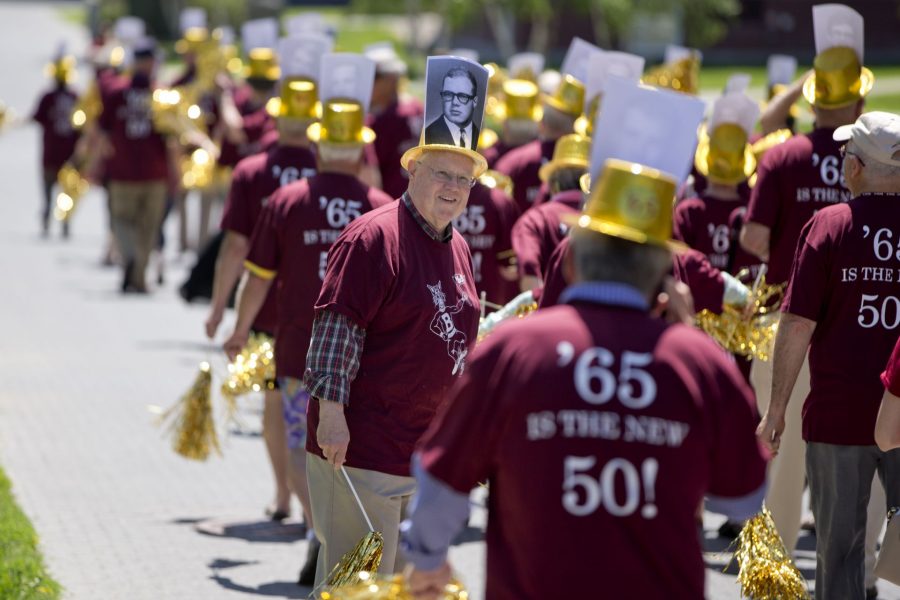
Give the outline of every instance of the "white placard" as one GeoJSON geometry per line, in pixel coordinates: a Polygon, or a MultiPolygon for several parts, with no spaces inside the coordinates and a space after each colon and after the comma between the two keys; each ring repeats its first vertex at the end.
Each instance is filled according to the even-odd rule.
{"type": "Polygon", "coordinates": [[[116,39],[124,45],[128,46],[132,46],[139,40],[145,36],[145,24],[143,20],[137,17],[131,16],[126,16],[118,19],[115,24],[114,29],[114,35],[116,39]]]}
{"type": "Polygon", "coordinates": [[[742,92],[733,92],[724,95],[717,99],[713,106],[712,116],[709,121],[708,128],[710,132],[719,125],[725,123],[732,123],[740,125],[749,138],[754,129],[760,114],[759,104],[742,92]]]}
{"type": "Polygon", "coordinates": [[[845,5],[839,4],[823,4],[812,7],[816,53],[818,54],[832,47],[839,46],[854,48],[861,65],[864,61],[864,18],[855,10],[845,5]]]}
{"type": "Polygon", "coordinates": [[[515,77],[519,74],[525,71],[530,71],[536,79],[543,71],[545,62],[545,58],[542,54],[534,52],[525,52],[516,54],[510,57],[507,63],[507,69],[510,77],[515,77]]]}
{"type": "Polygon", "coordinates": [[[282,38],[278,42],[278,56],[283,78],[300,77],[307,77],[318,83],[320,76],[320,69],[323,55],[331,51],[333,47],[333,40],[326,35],[319,33],[307,33],[300,35],[294,35],[282,38]]]}
{"type": "Polygon", "coordinates": [[[672,44],[668,44],[665,49],[664,64],[671,65],[685,59],[689,58],[696,53],[702,62],[702,54],[698,50],[682,46],[672,44]]]}
{"type": "Polygon", "coordinates": [[[726,82],[724,90],[724,94],[735,93],[742,93],[747,91],[750,85],[751,79],[751,75],[744,73],[735,73],[730,76],[726,82]]]}
{"type": "Polygon", "coordinates": [[[294,15],[285,20],[285,30],[288,36],[312,33],[318,33],[327,34],[328,26],[321,14],[316,12],[307,12],[294,15]]]}
{"type": "Polygon", "coordinates": [[[224,46],[229,46],[234,45],[235,41],[235,33],[234,29],[230,26],[222,26],[217,28],[220,33],[220,44],[224,46]]]}
{"type": "Polygon", "coordinates": [[[794,56],[777,54],[769,56],[767,63],[767,73],[769,86],[780,84],[789,85],[795,78],[798,62],[794,56]]]}
{"type": "Polygon", "coordinates": [[[643,57],[634,54],[612,51],[603,51],[593,53],[590,58],[589,67],[585,84],[586,92],[585,97],[589,101],[604,91],[606,81],[609,76],[615,76],[635,82],[639,81],[644,69],[645,61],[643,57]]]}
{"type": "Polygon", "coordinates": [[[356,99],[367,113],[369,109],[375,73],[375,62],[362,55],[350,53],[330,53],[322,56],[320,73],[319,96],[323,102],[334,98],[356,99]]]}
{"type": "Polygon", "coordinates": [[[260,48],[268,48],[275,49],[278,42],[279,30],[278,21],[273,18],[266,18],[248,21],[243,24],[241,28],[241,35],[245,53],[249,53],[251,49],[260,48]]]}
{"type": "Polygon", "coordinates": [[[183,35],[188,29],[195,28],[207,29],[207,17],[205,9],[197,7],[190,7],[182,10],[179,17],[180,30],[183,35]]]}
{"type": "Polygon", "coordinates": [[[690,172],[697,141],[697,130],[705,111],[703,100],[693,96],[641,86],[630,80],[611,76],[607,79],[602,108],[595,123],[591,157],[591,177],[595,182],[606,159],[614,158],[641,164],[670,174],[681,184],[690,172]]]}
{"type": "Polygon", "coordinates": [[[592,55],[604,52],[600,48],[576,36],[571,42],[562,64],[561,71],[563,75],[567,74],[571,75],[582,83],[586,82],[590,60],[592,55]]]}

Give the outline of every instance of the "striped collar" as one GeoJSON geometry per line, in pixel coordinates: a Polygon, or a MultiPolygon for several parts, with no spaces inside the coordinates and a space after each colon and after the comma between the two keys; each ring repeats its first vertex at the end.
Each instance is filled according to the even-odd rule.
{"type": "Polygon", "coordinates": [[[571,285],[560,295],[560,303],[570,303],[580,301],[626,308],[638,309],[645,311],[649,310],[649,302],[635,287],[626,284],[614,282],[598,282],[584,282],[571,285]]]}
{"type": "Polygon", "coordinates": [[[402,196],[402,201],[409,211],[416,222],[430,238],[436,241],[444,243],[449,242],[452,237],[453,229],[452,224],[449,224],[443,233],[439,233],[421,214],[416,207],[415,207],[407,191],[402,196]]]}

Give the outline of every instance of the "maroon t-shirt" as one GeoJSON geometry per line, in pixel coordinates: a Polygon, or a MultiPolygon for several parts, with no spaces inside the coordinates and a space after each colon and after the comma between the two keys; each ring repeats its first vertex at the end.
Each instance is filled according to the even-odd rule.
{"type": "Polygon", "coordinates": [[[112,83],[104,98],[104,106],[99,118],[99,127],[108,133],[112,148],[112,154],[106,161],[106,174],[110,180],[134,182],[165,180],[168,176],[168,161],[165,140],[155,129],[151,113],[151,98],[154,87],[150,82],[142,78],[120,78],[112,83]]]}
{"type": "Polygon", "coordinates": [[[501,140],[498,140],[493,146],[483,149],[479,149],[479,151],[485,158],[488,164],[488,168],[494,169],[499,159],[518,146],[514,146],[508,145],[501,140]]]}
{"type": "MultiPolygon", "coordinates": [[[[277,146],[270,151],[251,156],[241,160],[233,171],[231,184],[226,201],[220,226],[221,230],[232,231],[250,239],[253,233],[263,209],[273,192],[282,186],[315,174],[315,159],[310,149],[295,147],[277,146]]],[[[268,295],[265,303],[253,323],[253,329],[273,333],[276,325],[276,295],[273,288],[268,295]]]]}
{"type": "Polygon", "coordinates": [[[818,212],[803,229],[782,310],[817,322],[809,350],[810,390],[803,408],[803,437],[806,441],[844,445],[874,445],[874,429],[883,389],[879,376],[894,347],[900,320],[900,196],[892,194],[864,194],[847,202],[818,212]]]}
{"type": "Polygon", "coordinates": [[[473,270],[477,291],[485,293],[487,301],[501,305],[512,299],[518,292],[518,282],[508,280],[501,276],[500,268],[511,264],[512,254],[511,230],[519,214],[514,202],[499,188],[491,189],[477,182],[470,192],[466,210],[453,222],[454,227],[466,239],[472,254],[473,270]]]}
{"type": "Polygon", "coordinates": [[[400,158],[408,149],[418,145],[424,118],[424,106],[415,98],[405,98],[381,111],[369,115],[369,126],[377,136],[373,143],[382,180],[382,189],[393,198],[398,198],[408,189],[408,175],[400,164],[400,158]]]}
{"type": "Polygon", "coordinates": [[[243,158],[257,153],[263,150],[261,141],[264,135],[276,127],[274,120],[265,109],[265,105],[258,105],[253,102],[249,86],[245,85],[236,88],[232,93],[235,106],[242,117],[242,128],[246,138],[246,142],[239,144],[232,143],[227,138],[223,139],[218,164],[222,166],[233,167],[243,158]]]}
{"type": "Polygon", "coordinates": [[[705,254],[711,264],[718,269],[735,274],[742,268],[760,262],[756,258],[751,256],[737,244],[736,233],[732,227],[735,211],[745,206],[745,202],[739,199],[727,200],[705,195],[696,198],[688,199],[681,202],[675,207],[673,236],[699,252],[705,254]]]}
{"type": "Polygon", "coordinates": [[[58,87],[42,96],[32,117],[42,128],[42,166],[48,170],[57,170],[73,155],[79,134],[72,126],[71,117],[77,99],[76,94],[66,87],[58,87]]]}
{"type": "Polygon", "coordinates": [[[568,190],[557,194],[547,202],[530,208],[516,221],[512,231],[512,242],[516,255],[520,275],[540,277],[547,267],[552,253],[566,235],[570,226],[562,221],[563,216],[576,214],[580,211],[584,198],[583,193],[579,190],[568,190]]]}
{"type": "Polygon", "coordinates": [[[566,279],[564,272],[564,264],[569,250],[571,238],[567,236],[559,242],[551,255],[546,268],[542,275],[543,279],[543,287],[540,294],[539,303],[539,308],[543,308],[557,305],[559,302],[559,298],[569,283],[566,279]]]}
{"type": "Polygon", "coordinates": [[[486,597],[495,600],[547,599],[565,597],[578,598],[703,599],[704,565],[695,516],[703,496],[742,497],[758,489],[764,482],[766,462],[754,434],[758,419],[751,390],[725,354],[700,331],[651,318],[641,310],[578,302],[542,310],[527,319],[502,324],[479,346],[468,369],[454,389],[450,400],[422,441],[422,466],[433,476],[465,495],[479,482],[489,481],[486,597]]]}
{"type": "MultiPolygon", "coordinates": [[[[454,233],[448,242],[435,241],[426,234],[401,199],[358,218],[345,229],[329,253],[325,278],[314,310],[340,312],[366,331],[358,373],[351,385],[349,403],[344,412],[350,433],[346,465],[409,477],[411,455],[418,440],[430,424],[454,381],[465,371],[465,359],[475,344],[480,311],[468,247],[462,236],[454,233]]],[[[318,402],[308,404],[308,432],[307,451],[322,457],[316,438],[318,402]]]]}
{"type": "Polygon", "coordinates": [[[890,393],[896,396],[900,396],[900,338],[898,338],[897,343],[889,360],[886,369],[881,375],[881,379],[884,386],[890,393]]]}
{"type": "Polygon", "coordinates": [[[523,213],[534,205],[543,203],[549,194],[547,187],[541,181],[539,175],[540,166],[551,160],[556,140],[534,140],[510,151],[498,160],[494,168],[512,179],[514,199],[519,209],[523,213]]]}
{"type": "Polygon", "coordinates": [[[247,260],[260,267],[277,273],[277,323],[275,330],[276,373],[278,377],[291,377],[303,379],[314,314],[313,309],[325,271],[328,250],[348,223],[362,214],[391,202],[391,198],[381,191],[367,186],[352,176],[333,173],[322,173],[284,186],[274,192],[261,213],[253,233],[247,260]]]}
{"type": "Polygon", "coordinates": [[[801,230],[816,211],[835,203],[848,201],[851,193],[843,186],[842,161],[839,150],[842,143],[832,140],[833,128],[819,128],[807,134],[795,136],[785,142],[770,149],[762,158],[757,169],[758,177],[748,208],[747,220],[771,228],[770,249],[767,281],[775,285],[787,281],[801,230]]]}

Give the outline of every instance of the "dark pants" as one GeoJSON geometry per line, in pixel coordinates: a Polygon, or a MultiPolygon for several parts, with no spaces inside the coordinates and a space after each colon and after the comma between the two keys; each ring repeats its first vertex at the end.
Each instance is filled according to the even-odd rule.
{"type": "Polygon", "coordinates": [[[56,183],[59,169],[45,166],[43,170],[43,181],[44,203],[42,214],[42,224],[45,229],[49,226],[49,222],[54,203],[53,194],[53,189],[56,183]]]}
{"type": "Polygon", "coordinates": [[[884,486],[888,507],[900,506],[900,449],[882,453],[876,446],[847,446],[809,442],[806,451],[806,468],[816,526],[817,547],[816,582],[815,595],[817,600],[865,600],[865,544],[867,511],[873,478],[877,472],[884,486]]]}

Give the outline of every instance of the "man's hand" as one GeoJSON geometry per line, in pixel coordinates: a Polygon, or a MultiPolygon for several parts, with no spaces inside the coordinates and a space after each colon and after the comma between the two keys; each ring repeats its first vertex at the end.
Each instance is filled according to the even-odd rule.
{"type": "Polygon", "coordinates": [[[429,571],[416,570],[411,564],[406,568],[405,576],[411,593],[416,600],[438,600],[444,597],[444,590],[451,578],[451,569],[449,563],[445,562],[435,570],[429,571]]]}
{"type": "Polygon", "coordinates": [[[236,329],[223,345],[223,348],[230,361],[234,361],[247,344],[249,337],[249,331],[243,331],[236,329]]]}
{"type": "Polygon", "coordinates": [[[321,449],[326,460],[337,470],[344,464],[350,439],[350,435],[344,412],[344,406],[340,403],[319,399],[319,421],[316,434],[318,444],[321,449]]]}
{"type": "Polygon", "coordinates": [[[209,339],[214,339],[217,330],[223,318],[224,310],[213,306],[205,323],[205,330],[209,339]]]}
{"type": "Polygon", "coordinates": [[[773,457],[777,455],[780,445],[781,438],[785,428],[785,420],[783,414],[774,414],[770,409],[764,416],[757,429],[756,434],[759,441],[771,452],[773,457]]]}
{"type": "Polygon", "coordinates": [[[695,314],[692,295],[688,286],[671,276],[667,276],[663,281],[662,291],[657,298],[657,304],[650,310],[653,316],[664,316],[670,323],[680,323],[690,326],[694,323],[695,314]]]}

